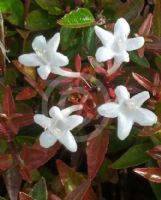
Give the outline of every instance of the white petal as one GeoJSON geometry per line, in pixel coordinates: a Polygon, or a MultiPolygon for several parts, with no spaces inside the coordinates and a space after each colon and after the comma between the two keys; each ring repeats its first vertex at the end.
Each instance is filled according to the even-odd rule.
{"type": "Polygon", "coordinates": [[[57,52],[52,54],[52,50],[51,52],[51,63],[52,67],[60,67],[68,65],[69,61],[67,56],[65,56],[62,54],[57,52]]]}
{"type": "Polygon", "coordinates": [[[137,94],[132,97],[131,100],[135,105],[140,107],[146,100],[150,98],[150,95],[148,91],[144,91],[142,92],[137,94]]]}
{"type": "Polygon", "coordinates": [[[157,121],[157,116],[151,111],[145,108],[140,108],[138,109],[133,113],[133,117],[135,122],[142,126],[150,126],[156,123],[157,121]]]}
{"type": "Polygon", "coordinates": [[[61,69],[63,68],[57,67],[53,67],[52,69],[52,73],[66,77],[71,77],[76,78],[80,77],[80,73],[78,72],[72,72],[65,70],[61,69]]]}
{"type": "Polygon", "coordinates": [[[60,33],[56,33],[47,43],[48,49],[48,51],[57,51],[60,41],[60,33]]]}
{"type": "Polygon", "coordinates": [[[47,79],[51,71],[50,66],[46,65],[44,65],[40,66],[38,69],[37,67],[37,71],[41,78],[45,80],[47,79]]]}
{"type": "Polygon", "coordinates": [[[118,85],[115,89],[115,93],[117,97],[117,99],[120,103],[121,102],[124,100],[128,100],[130,97],[130,95],[126,87],[121,85],[119,87],[118,85]]]}
{"type": "Polygon", "coordinates": [[[51,123],[51,119],[50,118],[45,116],[46,115],[40,114],[35,114],[34,117],[35,124],[36,122],[38,124],[45,129],[49,127],[50,127],[51,123]]]}
{"type": "Polygon", "coordinates": [[[104,46],[108,46],[113,43],[114,39],[114,37],[112,33],[101,28],[102,27],[96,26],[94,28],[96,34],[101,41],[104,46]]]}
{"type": "Polygon", "coordinates": [[[126,46],[126,50],[128,51],[132,51],[140,48],[144,45],[144,38],[142,37],[135,37],[137,38],[132,38],[127,40],[126,46]]]}
{"type": "Polygon", "coordinates": [[[133,121],[131,119],[120,113],[118,117],[118,126],[117,133],[118,137],[120,140],[124,140],[129,134],[131,130],[133,125],[133,121]]]}
{"type": "Polygon", "coordinates": [[[121,64],[123,62],[129,62],[130,61],[129,56],[130,55],[126,52],[123,52],[114,56],[114,59],[116,63],[121,64]]]}
{"type": "Polygon", "coordinates": [[[96,60],[99,62],[104,62],[113,58],[114,56],[114,52],[113,51],[106,47],[102,47],[98,48],[98,50],[96,52],[96,53],[95,57],[96,55],[96,60]]]}
{"type": "Polygon", "coordinates": [[[62,143],[69,151],[73,152],[76,152],[77,150],[77,144],[74,137],[70,131],[66,132],[65,132],[57,135],[57,137],[61,144],[62,143]]]}
{"type": "Polygon", "coordinates": [[[53,118],[59,119],[62,120],[63,118],[63,116],[59,107],[55,106],[54,106],[52,107],[51,107],[49,111],[49,115],[53,118]]]}
{"type": "Polygon", "coordinates": [[[126,20],[124,18],[120,18],[120,20],[119,18],[115,24],[114,29],[114,36],[123,38],[127,38],[130,32],[130,27],[126,20]]]}
{"type": "Polygon", "coordinates": [[[56,143],[57,139],[53,134],[51,134],[47,131],[46,131],[42,133],[39,138],[40,145],[45,148],[48,148],[52,146],[56,143]]]}
{"type": "Polygon", "coordinates": [[[81,110],[83,109],[83,105],[81,104],[77,105],[74,105],[66,108],[62,110],[61,109],[61,114],[62,112],[63,116],[67,117],[68,116],[72,113],[76,111],[81,110]]]}
{"type": "Polygon", "coordinates": [[[47,43],[46,45],[46,40],[44,36],[41,35],[36,37],[35,38],[32,43],[32,48],[33,48],[35,52],[40,51],[40,52],[44,52],[45,49],[46,51],[47,43]]]}
{"type": "Polygon", "coordinates": [[[24,54],[18,57],[18,61],[22,64],[26,66],[30,66],[28,67],[33,66],[31,67],[35,66],[38,66],[42,64],[41,61],[38,56],[34,53],[30,53],[28,54],[24,54]]]}
{"type": "Polygon", "coordinates": [[[72,115],[68,117],[65,121],[66,124],[68,128],[68,130],[72,130],[73,129],[79,125],[83,122],[83,117],[78,115],[72,115]]]}
{"type": "Polygon", "coordinates": [[[119,110],[119,106],[120,108],[119,104],[111,102],[110,103],[106,103],[100,106],[99,106],[97,110],[100,115],[106,117],[110,118],[114,118],[118,116],[119,110]]]}

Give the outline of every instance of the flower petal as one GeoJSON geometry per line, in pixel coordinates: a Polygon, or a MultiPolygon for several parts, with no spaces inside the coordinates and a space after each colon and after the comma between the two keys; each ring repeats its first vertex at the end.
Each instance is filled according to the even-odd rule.
{"type": "Polygon", "coordinates": [[[65,121],[65,122],[67,126],[68,130],[72,130],[73,129],[83,122],[83,117],[78,115],[72,115],[68,117],[65,121]]]}
{"type": "Polygon", "coordinates": [[[126,20],[124,18],[120,18],[120,20],[119,18],[115,24],[114,29],[114,36],[123,38],[127,38],[130,32],[130,27],[126,20]]]}
{"type": "Polygon", "coordinates": [[[81,104],[77,105],[74,105],[66,108],[62,110],[61,109],[61,114],[62,112],[63,116],[67,117],[68,116],[72,113],[76,111],[81,110],[83,109],[83,105],[81,104]]]}
{"type": "Polygon", "coordinates": [[[72,72],[65,70],[64,70],[60,67],[55,67],[53,68],[52,69],[52,73],[66,77],[71,77],[76,78],[80,77],[80,73],[78,72],[72,72]]]}
{"type": "Polygon", "coordinates": [[[120,108],[119,104],[112,102],[108,103],[106,103],[100,106],[99,106],[97,110],[100,115],[106,117],[110,118],[114,118],[118,116],[119,110],[119,106],[120,108]]]}
{"type": "Polygon", "coordinates": [[[45,129],[51,126],[51,119],[50,118],[45,116],[46,115],[40,114],[35,114],[34,117],[35,124],[36,122],[38,124],[45,129]]]}
{"type": "Polygon", "coordinates": [[[126,46],[126,50],[128,51],[132,51],[140,48],[144,45],[144,37],[135,37],[137,38],[132,38],[127,40],[126,46]]]}
{"type": "Polygon", "coordinates": [[[49,111],[49,115],[53,118],[59,119],[62,120],[63,118],[63,116],[59,107],[55,106],[54,106],[52,107],[51,107],[49,111]]]}
{"type": "Polygon", "coordinates": [[[47,46],[46,40],[44,36],[41,35],[36,37],[35,38],[32,43],[32,47],[36,53],[38,51],[43,53],[44,51],[44,54],[47,46]]]}
{"type": "Polygon", "coordinates": [[[37,71],[40,76],[43,80],[46,80],[48,77],[51,71],[51,70],[50,66],[46,65],[44,65],[40,66],[38,69],[37,67],[37,71]]]}
{"type": "Polygon", "coordinates": [[[51,63],[52,67],[60,67],[68,65],[69,61],[67,56],[65,56],[62,54],[57,52],[53,54],[52,55],[52,50],[51,53],[51,63]]]}
{"type": "Polygon", "coordinates": [[[157,116],[151,111],[145,108],[140,108],[136,110],[133,114],[133,118],[135,122],[142,126],[150,126],[156,123],[157,121],[157,116]]]}
{"type": "Polygon", "coordinates": [[[126,138],[129,134],[131,130],[133,125],[133,121],[131,119],[124,115],[120,113],[119,112],[118,119],[118,125],[117,134],[119,139],[122,140],[126,139],[126,138]]]}
{"type": "Polygon", "coordinates": [[[132,97],[131,100],[135,105],[141,107],[139,106],[143,106],[142,105],[146,100],[150,98],[150,95],[148,91],[144,91],[142,92],[137,94],[132,97]]]}
{"type": "Polygon", "coordinates": [[[61,143],[70,151],[72,152],[76,152],[77,150],[77,144],[74,137],[70,131],[66,132],[60,134],[57,134],[57,138],[60,142],[61,143]]]}
{"type": "Polygon", "coordinates": [[[56,33],[47,43],[48,52],[49,51],[57,51],[60,41],[60,33],[56,33]]]}
{"type": "Polygon", "coordinates": [[[115,89],[115,93],[117,97],[117,99],[120,103],[121,102],[124,100],[128,100],[130,97],[130,95],[126,87],[121,85],[119,87],[118,85],[115,89]]]}
{"type": "Polygon", "coordinates": [[[94,29],[96,34],[101,41],[104,46],[108,46],[113,43],[114,39],[114,37],[112,33],[108,31],[107,31],[102,28],[98,26],[95,26],[94,29]]]}
{"type": "Polygon", "coordinates": [[[18,61],[22,64],[26,66],[32,67],[31,66],[33,67],[38,66],[42,64],[41,61],[38,56],[34,53],[30,53],[28,54],[24,54],[18,57],[18,61]]]}
{"type": "Polygon", "coordinates": [[[52,146],[57,142],[57,138],[52,134],[51,134],[47,131],[46,131],[42,133],[39,138],[40,145],[45,148],[48,148],[52,146]]]}
{"type": "Polygon", "coordinates": [[[123,53],[115,55],[114,58],[114,59],[116,63],[121,65],[122,62],[129,62],[130,61],[129,54],[127,52],[123,52],[123,53]]]}
{"type": "Polygon", "coordinates": [[[96,56],[95,54],[96,58],[96,60],[99,62],[104,62],[113,58],[114,56],[114,52],[110,49],[106,47],[102,47],[98,48],[98,50],[96,52],[96,56]]]}

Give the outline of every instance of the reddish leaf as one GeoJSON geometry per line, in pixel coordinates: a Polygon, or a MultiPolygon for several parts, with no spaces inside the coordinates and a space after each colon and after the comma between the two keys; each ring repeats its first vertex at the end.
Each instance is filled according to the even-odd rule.
{"type": "Polygon", "coordinates": [[[90,185],[90,181],[84,181],[83,183],[78,186],[75,190],[70,193],[68,193],[66,197],[65,196],[64,200],[83,200],[84,198],[84,197],[89,189],[90,185]]]}
{"type": "Polygon", "coordinates": [[[144,137],[151,136],[155,134],[159,131],[160,131],[161,127],[161,125],[159,124],[157,124],[152,127],[146,127],[141,130],[138,134],[140,136],[144,137]]]}
{"type": "Polygon", "coordinates": [[[75,63],[75,67],[78,73],[79,72],[81,71],[81,58],[79,54],[76,56],[75,63]]]}
{"type": "Polygon", "coordinates": [[[161,162],[161,146],[155,146],[155,147],[145,152],[147,153],[153,158],[157,160],[160,160],[161,162]]]}
{"type": "Polygon", "coordinates": [[[34,200],[32,197],[23,192],[20,192],[19,195],[19,200],[34,200]]]}
{"type": "Polygon", "coordinates": [[[16,109],[14,100],[12,94],[11,90],[9,86],[7,86],[5,90],[3,102],[3,113],[5,113],[8,117],[12,115],[14,112],[15,114],[16,109]]]}
{"type": "Polygon", "coordinates": [[[37,94],[36,90],[30,87],[27,87],[25,88],[19,93],[18,94],[16,97],[16,100],[25,100],[30,99],[36,96],[37,94]]]}
{"type": "Polygon", "coordinates": [[[11,154],[8,154],[4,155],[0,155],[0,170],[6,170],[10,168],[13,164],[13,159],[11,154]]]}
{"type": "Polygon", "coordinates": [[[157,183],[161,183],[161,169],[159,168],[137,168],[133,170],[135,171],[134,172],[140,175],[141,176],[142,176],[150,181],[157,183]]]}
{"type": "Polygon", "coordinates": [[[149,81],[149,80],[142,76],[137,73],[132,73],[133,76],[136,81],[145,88],[149,91],[152,92],[152,87],[153,83],[149,81]]]}
{"type": "Polygon", "coordinates": [[[57,143],[52,147],[48,149],[42,148],[37,141],[33,146],[34,147],[30,148],[26,145],[24,145],[23,149],[20,155],[22,160],[23,160],[22,166],[21,173],[25,179],[29,180],[29,175],[32,170],[36,169],[41,166],[43,165],[49,160],[56,154],[60,147],[60,145],[61,144],[57,143]]]}
{"type": "Polygon", "coordinates": [[[149,13],[148,15],[141,26],[138,33],[139,33],[139,35],[145,36],[149,35],[152,24],[153,17],[152,13],[149,13]]]}
{"type": "Polygon", "coordinates": [[[7,171],[4,175],[5,185],[7,189],[9,197],[10,200],[16,200],[18,199],[18,195],[20,190],[21,182],[22,182],[21,177],[19,173],[19,170],[15,167],[16,168],[11,168],[8,170],[7,171]]]}
{"type": "MultiPolygon", "coordinates": [[[[73,169],[71,168],[62,161],[61,160],[57,160],[56,165],[57,163],[57,167],[62,184],[65,188],[66,193],[69,193],[73,191],[81,184],[85,181],[85,179],[81,173],[77,172],[73,169]]],[[[96,196],[94,192],[91,187],[90,187],[88,191],[84,197],[83,200],[96,200],[96,196]]]]}
{"type": "Polygon", "coordinates": [[[48,192],[48,200],[61,200],[59,197],[49,191],[48,192]]]}
{"type": "Polygon", "coordinates": [[[102,133],[97,134],[97,130],[95,131],[94,131],[88,139],[87,144],[86,152],[87,156],[88,172],[88,176],[89,180],[91,180],[95,177],[103,162],[105,157],[105,155],[107,151],[109,141],[109,137],[107,131],[107,130],[102,132],[102,133]]]}

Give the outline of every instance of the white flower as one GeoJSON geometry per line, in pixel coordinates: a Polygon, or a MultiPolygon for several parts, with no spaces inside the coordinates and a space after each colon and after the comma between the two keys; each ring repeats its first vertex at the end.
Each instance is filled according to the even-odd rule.
{"type": "Polygon", "coordinates": [[[129,92],[128,92],[126,87],[122,86],[117,86],[115,90],[116,96],[116,102],[112,102],[106,103],[100,106],[98,109],[99,114],[105,117],[112,118],[118,117],[118,125],[117,134],[119,138],[119,139],[124,140],[129,134],[131,130],[134,123],[135,122],[142,126],[150,126],[156,123],[157,121],[157,116],[151,111],[145,108],[141,108],[142,104],[148,99],[150,98],[149,92],[145,91],[142,92],[135,95],[131,98],[129,92]]]}
{"type": "Polygon", "coordinates": [[[77,144],[71,132],[71,130],[83,122],[83,117],[78,115],[70,115],[73,111],[81,110],[83,106],[81,105],[75,105],[62,110],[60,110],[58,106],[53,106],[49,111],[49,113],[50,117],[46,117],[45,115],[39,114],[34,115],[34,121],[42,127],[44,128],[44,132],[40,135],[39,142],[40,140],[40,145],[45,148],[48,148],[55,144],[58,141],[63,144],[66,148],[72,152],[76,152],[77,150],[77,144]]]}
{"type": "Polygon", "coordinates": [[[102,42],[103,46],[99,48],[98,49],[96,52],[96,58],[98,62],[104,62],[113,58],[114,58],[114,64],[112,68],[107,72],[110,74],[111,74],[117,70],[123,61],[124,62],[129,62],[129,54],[126,52],[138,49],[143,46],[144,42],[144,38],[143,37],[139,37],[128,39],[128,36],[130,32],[130,27],[126,20],[123,18],[119,18],[115,24],[114,29],[114,34],[101,28],[97,26],[94,27],[96,34],[102,42]]]}
{"type": "Polygon", "coordinates": [[[47,42],[44,36],[41,35],[36,37],[35,38],[32,43],[32,47],[35,53],[24,54],[18,57],[19,62],[26,66],[31,67],[35,67],[39,66],[38,70],[37,68],[38,73],[42,79],[47,79],[48,75],[51,73],[52,73],[68,77],[79,77],[80,75],[80,73],[74,72],[70,72],[62,69],[61,67],[68,65],[69,61],[67,57],[57,51],[60,41],[60,33],[57,33],[47,42]]]}

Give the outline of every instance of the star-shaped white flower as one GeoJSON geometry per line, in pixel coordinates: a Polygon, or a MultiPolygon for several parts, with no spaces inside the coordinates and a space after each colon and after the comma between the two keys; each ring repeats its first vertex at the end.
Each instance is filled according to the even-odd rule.
{"type": "Polygon", "coordinates": [[[41,35],[36,37],[35,38],[32,43],[32,47],[34,51],[34,53],[24,54],[18,57],[19,62],[26,66],[31,67],[35,67],[39,66],[37,70],[38,73],[42,79],[47,79],[48,75],[51,73],[57,74],[62,76],[71,77],[79,77],[80,75],[80,73],[74,72],[70,72],[62,69],[61,67],[68,65],[69,61],[67,56],[65,56],[57,51],[60,41],[60,33],[56,33],[48,42],[46,41],[45,37],[41,35]]]}
{"type": "Polygon", "coordinates": [[[129,92],[128,92],[126,87],[122,86],[117,86],[115,90],[116,97],[116,102],[112,102],[106,103],[100,106],[98,109],[99,114],[105,117],[109,118],[113,118],[118,117],[118,125],[117,134],[119,139],[124,140],[129,134],[131,130],[133,125],[135,122],[142,126],[150,126],[156,123],[157,121],[157,116],[151,111],[145,108],[141,108],[142,104],[148,99],[150,98],[149,92],[145,91],[142,92],[135,95],[131,98],[129,92]]]}
{"type": "Polygon", "coordinates": [[[78,115],[70,115],[73,111],[81,110],[83,106],[81,105],[76,105],[60,110],[58,106],[54,106],[50,108],[49,113],[50,117],[46,117],[45,115],[39,114],[34,115],[34,121],[42,127],[44,128],[44,132],[40,135],[39,142],[40,140],[40,145],[45,148],[48,148],[52,146],[58,141],[65,146],[68,150],[72,152],[76,152],[77,150],[77,144],[71,132],[71,130],[83,122],[83,117],[78,115]]]}
{"type": "Polygon", "coordinates": [[[98,50],[96,52],[96,58],[98,62],[104,62],[113,58],[114,58],[114,63],[113,67],[107,72],[110,74],[114,73],[120,66],[122,62],[129,62],[129,54],[126,52],[138,49],[142,47],[144,43],[144,39],[143,37],[139,37],[127,39],[130,32],[130,27],[126,20],[123,18],[119,18],[115,24],[114,29],[114,33],[112,33],[97,26],[94,27],[96,34],[101,41],[103,45],[102,47],[98,48],[98,50]]]}

